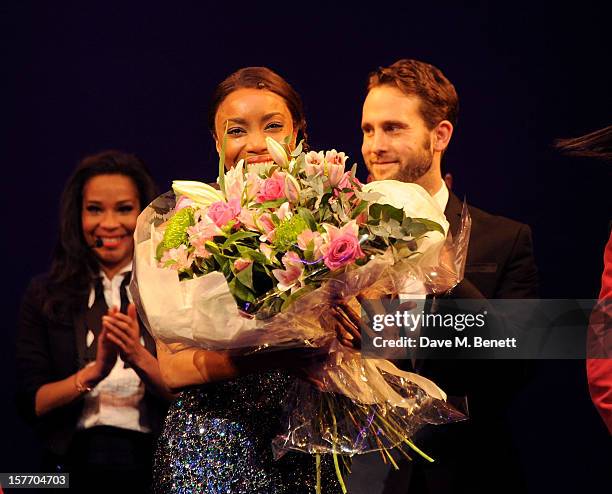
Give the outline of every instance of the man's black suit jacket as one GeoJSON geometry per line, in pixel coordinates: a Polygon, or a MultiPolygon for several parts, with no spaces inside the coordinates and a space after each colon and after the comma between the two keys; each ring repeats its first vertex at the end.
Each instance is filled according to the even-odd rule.
{"type": "MultiPolygon", "coordinates": [[[[399,472],[391,471],[385,483],[384,494],[442,493],[521,492],[525,489],[517,448],[512,444],[511,419],[508,415],[509,405],[525,380],[526,368],[523,362],[507,360],[430,360],[417,361],[417,371],[435,382],[450,396],[467,397],[468,421],[440,426],[427,426],[414,440],[437,461],[430,465],[417,459],[414,463],[404,462],[399,472]]],[[[464,280],[452,291],[450,297],[462,299],[531,299],[538,297],[538,275],[533,253],[531,230],[527,225],[500,216],[496,216],[468,205],[472,223],[464,280]]],[[[463,204],[451,191],[445,212],[452,234],[456,233],[459,228],[463,204]]]]}
{"type": "MultiPolygon", "coordinates": [[[[507,218],[493,215],[472,206],[467,205],[472,222],[464,279],[452,292],[450,297],[457,299],[532,299],[538,297],[538,275],[533,252],[531,232],[529,226],[507,218]]],[[[432,379],[450,395],[468,396],[468,403],[479,397],[474,396],[469,400],[475,386],[488,386],[490,379],[496,377],[482,372],[483,361],[449,360],[431,360],[420,362],[416,369],[422,374],[432,379]]],[[[463,204],[456,195],[450,192],[445,215],[450,224],[451,233],[455,235],[459,229],[463,204]]],[[[497,364],[501,368],[505,365],[497,364]]]]}

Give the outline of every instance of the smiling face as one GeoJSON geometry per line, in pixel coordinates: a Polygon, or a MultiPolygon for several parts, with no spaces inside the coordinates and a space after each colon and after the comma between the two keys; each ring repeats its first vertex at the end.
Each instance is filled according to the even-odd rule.
{"type": "Polygon", "coordinates": [[[137,218],[140,212],[140,203],[138,191],[136,186],[131,178],[120,174],[105,174],[92,177],[84,184],[81,218],[82,229],[85,241],[88,245],[93,246],[101,242],[101,247],[92,248],[104,271],[110,279],[124,267],[131,262],[134,247],[133,238],[137,218]]]}
{"type": "Polygon", "coordinates": [[[271,158],[267,151],[265,138],[270,137],[281,143],[288,135],[291,140],[290,145],[294,148],[297,136],[297,131],[294,127],[292,117],[285,101],[282,97],[270,91],[262,89],[241,88],[230,93],[219,105],[215,118],[216,145],[218,153],[221,153],[221,147],[227,123],[226,160],[225,164],[228,169],[236,165],[239,160],[245,158],[247,165],[253,163],[272,162],[271,158]]]}
{"type": "Polygon", "coordinates": [[[363,135],[362,152],[364,160],[371,175],[374,180],[393,179],[408,182],[418,183],[424,186],[433,180],[441,181],[439,167],[439,156],[434,160],[434,149],[432,142],[436,132],[427,128],[419,110],[419,97],[403,94],[398,88],[384,85],[372,88],[368,94],[364,103],[362,117],[362,127],[363,135]]]}

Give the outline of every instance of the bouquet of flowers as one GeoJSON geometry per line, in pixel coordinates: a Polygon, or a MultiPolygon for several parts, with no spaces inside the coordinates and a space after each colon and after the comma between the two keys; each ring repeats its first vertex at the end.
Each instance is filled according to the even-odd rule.
{"type": "Polygon", "coordinates": [[[386,180],[363,185],[355,177],[355,167],[345,170],[347,157],[341,151],[303,152],[300,145],[294,150],[269,138],[266,145],[273,161],[245,167],[243,160],[225,173],[222,149],[217,188],[200,182],[174,181],[173,191],[159,197],[139,217],[136,233],[135,277],[132,290],[148,331],[175,351],[194,345],[211,350],[230,350],[242,353],[299,346],[330,347],[327,361],[309,370],[322,384],[322,390],[301,386],[291,396],[287,430],[273,443],[278,457],[291,448],[317,454],[332,452],[337,465],[337,453],[352,454],[381,449],[393,461],[387,450],[404,443],[419,451],[408,439],[423,423],[443,423],[463,417],[445,404],[446,395],[435,384],[418,375],[404,372],[385,359],[361,359],[359,352],[338,344],[333,326],[326,323],[326,314],[342,303],[358,308],[357,297],[371,298],[408,293],[442,293],[461,281],[469,232],[469,217],[454,242],[450,237],[448,222],[428,193],[418,185],[386,180]]]}

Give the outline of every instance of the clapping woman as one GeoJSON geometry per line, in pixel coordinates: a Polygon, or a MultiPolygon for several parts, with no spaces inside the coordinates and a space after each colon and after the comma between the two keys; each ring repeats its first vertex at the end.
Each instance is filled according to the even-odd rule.
{"type": "Polygon", "coordinates": [[[71,486],[82,492],[107,489],[128,489],[132,492],[146,492],[150,484],[151,458],[155,434],[159,429],[171,393],[162,380],[151,336],[140,332],[135,309],[126,290],[130,277],[133,252],[133,234],[138,214],[156,195],[154,182],[141,161],[134,156],[116,151],[109,151],[84,158],[67,182],[61,201],[61,220],[59,238],[49,273],[32,281],[23,299],[17,339],[17,358],[19,383],[18,404],[23,415],[35,425],[44,443],[43,468],[47,471],[65,471],[71,473],[71,486]]]}

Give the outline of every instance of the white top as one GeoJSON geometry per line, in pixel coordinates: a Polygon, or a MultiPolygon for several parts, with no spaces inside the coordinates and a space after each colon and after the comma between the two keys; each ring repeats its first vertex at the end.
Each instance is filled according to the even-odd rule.
{"type": "Polygon", "coordinates": [[[436,193],[432,195],[432,197],[436,203],[440,208],[441,211],[444,212],[446,208],[449,198],[449,192],[447,186],[443,180],[439,189],[436,193]]]}
{"type": "MultiPolygon", "coordinates": [[[[133,369],[124,367],[124,362],[119,355],[116,363],[107,377],[103,380],[89,393],[84,396],[84,408],[76,428],[81,429],[104,425],[147,433],[152,431],[144,409],[141,405],[145,391],[145,385],[133,369]]],[[[105,273],[101,272],[105,299],[108,307],[120,307],[120,288],[126,273],[132,269],[131,262],[109,281],[105,273]]],[[[91,308],[95,300],[95,288],[91,287],[88,307],[91,308]]],[[[88,330],[86,340],[88,346],[93,345],[94,336],[92,331],[88,330]]],[[[132,301],[129,290],[127,290],[128,300],[132,301]]],[[[141,335],[141,344],[145,343],[141,335]]]]}
{"type": "MultiPolygon", "coordinates": [[[[425,300],[426,296],[426,290],[424,284],[420,281],[414,280],[406,284],[402,289],[400,296],[402,299],[419,300],[425,300]]],[[[440,187],[436,193],[431,196],[442,212],[444,212],[448,203],[449,197],[449,191],[444,181],[441,181],[440,187]]],[[[420,334],[420,323],[413,328],[409,328],[411,337],[418,338],[420,334]]],[[[417,303],[417,307],[416,312],[422,311],[424,307],[417,303]]],[[[416,364],[416,359],[413,355],[411,359],[414,368],[416,364]]]]}

